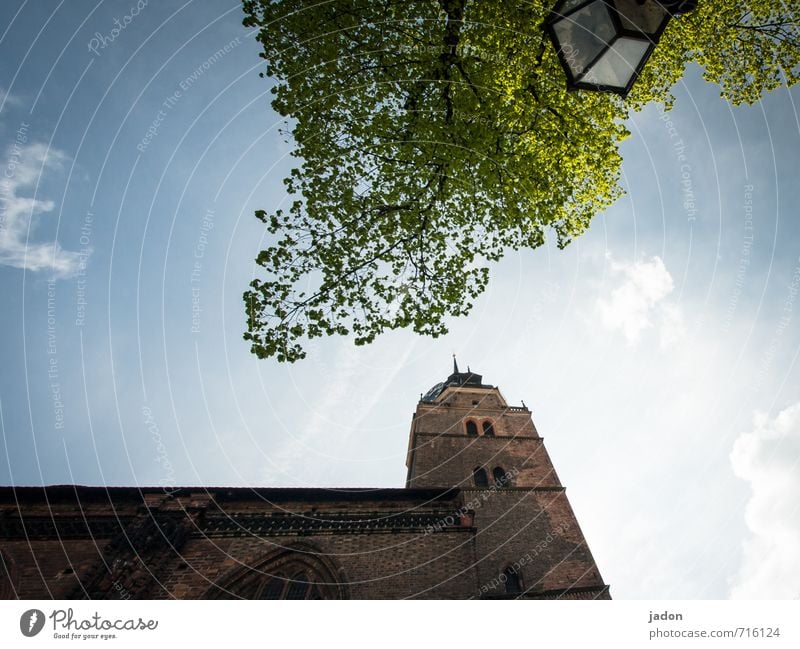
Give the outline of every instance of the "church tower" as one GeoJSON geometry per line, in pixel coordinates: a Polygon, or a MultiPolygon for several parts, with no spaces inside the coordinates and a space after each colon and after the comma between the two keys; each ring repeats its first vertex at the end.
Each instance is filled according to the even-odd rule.
{"type": "Polygon", "coordinates": [[[407,488],[457,488],[462,494],[464,524],[473,526],[478,596],[483,598],[518,596],[537,598],[610,599],[609,588],[603,581],[556,472],[527,408],[508,405],[497,387],[483,383],[482,376],[469,371],[460,372],[454,358],[453,373],[422,396],[412,420],[407,458],[407,488]]]}

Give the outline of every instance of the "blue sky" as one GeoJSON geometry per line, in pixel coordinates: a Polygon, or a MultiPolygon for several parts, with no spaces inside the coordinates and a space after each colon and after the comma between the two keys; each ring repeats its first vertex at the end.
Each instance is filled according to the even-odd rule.
{"type": "Polygon", "coordinates": [[[799,90],[777,90],[756,106],[731,108],[693,67],[675,90],[677,107],[665,116],[656,105],[633,116],[623,150],[626,197],[595,220],[589,232],[562,252],[552,245],[511,255],[492,269],[492,283],[469,318],[452,322],[451,334],[435,341],[396,331],[364,349],[340,338],[315,342],[307,359],[291,367],[254,359],[241,336],[245,324],[241,296],[252,276],[264,232],[252,211],[280,206],[291,147],[281,139],[255,44],[237,2],[148,2],[133,16],[134,1],[86,3],[0,3],[0,277],[2,288],[0,401],[5,462],[0,463],[0,484],[355,486],[403,486],[408,428],[418,395],[448,374],[453,351],[515,404],[525,399],[543,436],[603,574],[616,597],[700,598],[800,596],[800,317],[799,90]]]}

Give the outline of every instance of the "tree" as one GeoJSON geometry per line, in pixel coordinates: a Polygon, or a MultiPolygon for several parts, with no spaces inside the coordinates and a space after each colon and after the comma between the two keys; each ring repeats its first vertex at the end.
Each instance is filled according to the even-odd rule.
{"type": "Polygon", "coordinates": [[[766,91],[797,80],[799,33],[795,8],[762,0],[703,0],[696,11],[672,22],[628,100],[607,94],[566,91],[563,74],[542,25],[550,6],[503,0],[335,0],[313,3],[302,0],[245,0],[245,26],[257,27],[267,74],[275,80],[273,107],[284,118],[299,164],[285,181],[292,205],[272,212],[257,211],[273,240],[256,258],[266,277],[254,279],[245,295],[248,340],[255,355],[291,362],[304,357],[302,341],[324,335],[353,334],[356,344],[367,344],[385,330],[406,327],[434,337],[446,333],[446,318],[467,314],[489,280],[488,266],[509,251],[540,246],[550,231],[561,248],[586,230],[592,218],[621,196],[619,143],[628,135],[624,123],[629,111],[653,101],[671,102],[669,91],[690,60],[705,66],[705,73],[733,103],[755,101],[766,91]]]}
{"type": "Polygon", "coordinates": [[[670,24],[638,82],[632,99],[636,108],[652,101],[670,100],[669,90],[681,77],[687,63],[694,62],[704,67],[704,79],[720,86],[722,96],[735,105],[756,102],[766,93],[784,85],[791,86],[798,82],[800,71],[800,8],[796,0],[700,0],[697,9],[670,24]]]}

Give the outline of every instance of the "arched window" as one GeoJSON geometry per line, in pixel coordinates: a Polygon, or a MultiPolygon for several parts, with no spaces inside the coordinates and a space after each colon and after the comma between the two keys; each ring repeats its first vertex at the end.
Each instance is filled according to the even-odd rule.
{"type": "MultiPolygon", "coordinates": [[[[306,599],[313,594],[314,586],[310,580],[314,577],[304,571],[293,575],[291,580],[287,586],[285,599],[306,599]]],[[[311,599],[319,599],[312,596],[311,599]]]]}
{"type": "Polygon", "coordinates": [[[476,487],[488,487],[488,480],[486,471],[480,467],[476,467],[473,471],[473,475],[474,483],[476,487]]]}
{"type": "Polygon", "coordinates": [[[466,422],[466,431],[469,436],[478,436],[478,429],[476,423],[470,420],[466,422]]]}
{"type": "Polygon", "coordinates": [[[519,574],[517,572],[512,566],[508,566],[503,572],[503,576],[505,577],[505,593],[511,595],[517,595],[522,593],[522,586],[519,574]]]}
{"type": "Polygon", "coordinates": [[[259,594],[259,599],[283,599],[283,595],[286,584],[285,580],[276,576],[269,579],[264,586],[259,594]]]}
{"type": "Polygon", "coordinates": [[[494,468],[492,472],[493,478],[494,483],[496,487],[502,487],[510,485],[510,479],[507,474],[503,468],[498,466],[494,468]]]}
{"type": "Polygon", "coordinates": [[[482,425],[483,431],[484,436],[494,436],[494,430],[493,425],[491,421],[485,420],[482,425]]]}
{"type": "Polygon", "coordinates": [[[295,573],[290,579],[276,575],[271,577],[266,581],[261,589],[256,596],[257,599],[284,599],[293,600],[316,599],[323,599],[319,586],[311,581],[316,576],[307,570],[295,573]]]}
{"type": "Polygon", "coordinates": [[[341,572],[330,558],[318,552],[316,548],[307,544],[292,544],[289,548],[285,548],[252,565],[239,568],[221,579],[219,584],[213,587],[206,597],[216,599],[267,599],[271,600],[284,599],[344,599],[348,597],[346,582],[341,572]]]}

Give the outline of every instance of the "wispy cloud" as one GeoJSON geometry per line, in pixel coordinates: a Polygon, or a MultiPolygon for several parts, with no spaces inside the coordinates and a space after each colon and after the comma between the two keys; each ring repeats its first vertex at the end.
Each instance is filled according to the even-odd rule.
{"type": "Polygon", "coordinates": [[[657,324],[660,330],[660,339],[662,347],[668,347],[683,335],[684,323],[682,313],[678,306],[665,300],[674,291],[674,283],[661,258],[656,256],[649,261],[639,261],[626,264],[611,261],[612,275],[621,277],[622,281],[605,297],[597,300],[597,310],[601,323],[609,330],[622,332],[629,344],[634,345],[638,343],[643,332],[657,324]]]}
{"type": "Polygon", "coordinates": [[[761,413],[754,418],[754,431],[738,436],[730,457],[734,474],[750,483],[751,494],[745,513],[745,521],[751,535],[744,543],[742,564],[731,585],[731,598],[795,599],[800,595],[800,402],[783,411],[772,420],[761,413]]]}
{"type": "Polygon", "coordinates": [[[68,156],[63,152],[40,143],[21,144],[17,142],[7,149],[1,166],[0,185],[0,264],[32,271],[48,271],[55,277],[66,277],[75,273],[79,267],[80,253],[63,250],[57,241],[45,242],[31,242],[30,237],[36,215],[53,211],[55,204],[50,200],[43,200],[23,195],[36,186],[38,176],[61,170],[68,156]]]}
{"type": "Polygon", "coordinates": [[[0,86],[0,108],[7,107],[20,107],[23,103],[20,98],[10,93],[4,88],[0,86]]]}

